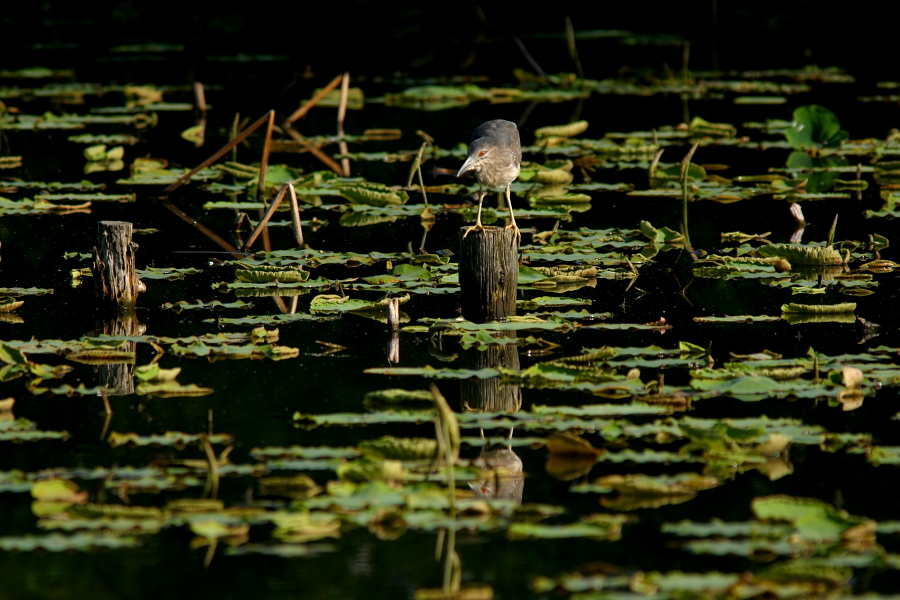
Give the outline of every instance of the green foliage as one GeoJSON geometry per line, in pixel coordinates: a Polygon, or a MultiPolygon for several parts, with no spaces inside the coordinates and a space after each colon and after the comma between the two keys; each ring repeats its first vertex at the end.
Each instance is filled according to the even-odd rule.
{"type": "Polygon", "coordinates": [[[797,108],[793,113],[793,120],[790,125],[785,131],[785,135],[792,148],[799,150],[807,150],[824,147],[829,148],[835,148],[840,147],[841,143],[849,137],[847,131],[840,129],[840,123],[834,113],[820,105],[808,105],[797,108]]]}

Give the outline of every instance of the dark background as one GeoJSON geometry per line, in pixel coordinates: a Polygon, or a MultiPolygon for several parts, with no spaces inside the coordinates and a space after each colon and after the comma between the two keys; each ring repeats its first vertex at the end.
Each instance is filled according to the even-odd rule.
{"type": "MultiPolygon", "coordinates": [[[[858,76],[896,77],[895,20],[886,13],[889,3],[857,2],[830,10],[821,2],[797,0],[742,2],[601,2],[545,3],[530,9],[520,2],[386,2],[361,0],[341,2],[243,3],[237,6],[203,0],[99,1],[89,3],[63,2],[6,2],[0,14],[0,54],[3,68],[31,66],[70,66],[74,51],[84,67],[112,46],[152,42],[184,45],[184,51],[168,67],[183,70],[186,80],[200,75],[211,56],[226,54],[276,54],[290,57],[288,68],[300,75],[308,70],[351,70],[358,74],[453,75],[463,73],[486,75],[507,74],[515,67],[529,67],[511,38],[519,37],[546,72],[572,71],[564,39],[565,17],[570,16],[575,31],[618,30],[642,34],[673,34],[669,41],[691,41],[691,69],[795,68],[810,64],[841,66],[858,76]]],[[[594,78],[610,77],[623,67],[614,46],[596,39],[578,41],[585,75],[594,78]]],[[[681,50],[673,47],[671,68],[681,68],[681,50]]],[[[658,50],[647,53],[649,66],[658,70],[658,50]]],[[[645,66],[634,62],[635,47],[628,51],[631,66],[645,66]]],[[[649,38],[644,42],[652,46],[660,42],[649,38]]]]}

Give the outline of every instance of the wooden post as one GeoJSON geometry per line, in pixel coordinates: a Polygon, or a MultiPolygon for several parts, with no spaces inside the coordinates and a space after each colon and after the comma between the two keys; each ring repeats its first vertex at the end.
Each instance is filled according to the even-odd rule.
{"type": "Polygon", "coordinates": [[[112,304],[121,309],[134,308],[138,293],[146,289],[136,275],[135,252],[138,246],[132,242],[132,224],[127,222],[113,221],[101,221],[99,225],[99,239],[98,246],[94,248],[94,260],[92,268],[97,296],[103,301],[112,304]]]}
{"type": "Polygon", "coordinates": [[[489,227],[482,229],[475,229],[463,237],[469,227],[465,227],[460,230],[459,278],[461,289],[462,316],[467,320],[478,323],[502,319],[515,313],[515,305],[518,274],[517,252],[518,248],[516,231],[512,229],[489,227]]]}

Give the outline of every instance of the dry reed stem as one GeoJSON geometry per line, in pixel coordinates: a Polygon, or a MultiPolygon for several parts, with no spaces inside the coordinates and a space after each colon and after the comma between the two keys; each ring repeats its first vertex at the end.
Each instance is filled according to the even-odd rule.
{"type": "Polygon", "coordinates": [[[195,105],[197,109],[204,113],[207,109],[207,106],[205,98],[205,92],[204,85],[200,82],[194,82],[195,105]]]}
{"type": "Polygon", "coordinates": [[[271,296],[277,306],[280,314],[287,314],[288,310],[281,296],[271,296]]]}
{"type": "Polygon", "coordinates": [[[268,112],[269,120],[267,126],[265,139],[261,159],[259,181],[258,185],[257,200],[265,204],[264,191],[265,193],[265,183],[269,158],[272,133],[275,115],[274,110],[268,112]]]}
{"type": "Polygon", "coordinates": [[[243,250],[247,251],[266,228],[268,222],[274,214],[285,194],[290,184],[286,184],[281,187],[279,192],[267,210],[263,214],[261,210],[261,217],[260,221],[248,240],[243,246],[243,250]]]}
{"type": "Polygon", "coordinates": [[[219,478],[218,459],[215,454],[206,434],[200,434],[200,439],[201,445],[207,459],[209,473],[206,487],[204,491],[204,497],[208,493],[210,498],[215,499],[217,496],[219,484],[219,478]]]}
{"type": "MultiPolygon", "coordinates": [[[[232,126],[230,136],[231,140],[237,138],[240,121],[240,113],[236,111],[232,126]]],[[[237,162],[237,146],[235,145],[232,149],[232,154],[231,159],[233,162],[237,162]]]]}
{"type": "MultiPolygon", "coordinates": [[[[339,138],[339,149],[342,154],[346,155],[348,152],[348,147],[344,137],[344,121],[346,113],[346,108],[349,90],[349,72],[345,72],[343,76],[340,101],[337,120],[337,134],[339,138]]],[[[350,176],[350,160],[344,157],[341,161],[344,178],[350,176]]]]}
{"type": "Polygon", "coordinates": [[[299,210],[299,206],[294,186],[292,182],[288,182],[289,190],[289,196],[291,209],[292,223],[295,239],[298,246],[304,246],[304,240],[302,230],[302,224],[299,210]]]}

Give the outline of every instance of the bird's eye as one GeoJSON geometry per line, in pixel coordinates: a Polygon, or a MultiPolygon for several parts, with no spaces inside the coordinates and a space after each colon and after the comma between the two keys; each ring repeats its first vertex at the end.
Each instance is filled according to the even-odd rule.
{"type": "Polygon", "coordinates": [[[482,150],[480,151],[479,152],[479,157],[482,157],[486,155],[486,151],[482,150]]]}

